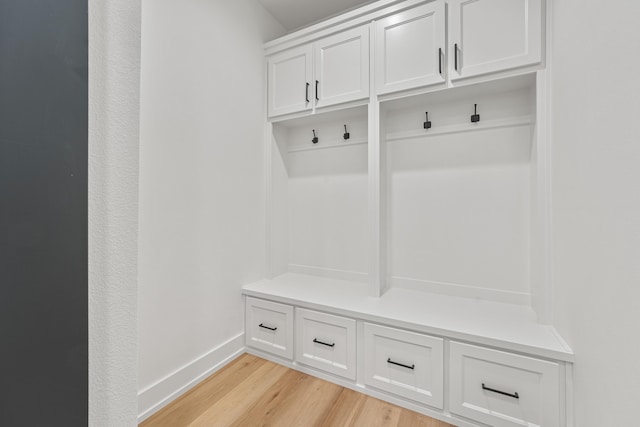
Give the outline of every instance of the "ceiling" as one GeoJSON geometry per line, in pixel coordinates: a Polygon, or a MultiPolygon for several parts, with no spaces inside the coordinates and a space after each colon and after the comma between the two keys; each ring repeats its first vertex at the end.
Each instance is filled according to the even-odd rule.
{"type": "Polygon", "coordinates": [[[258,0],[269,13],[288,31],[303,27],[368,3],[372,3],[374,0],[258,0]]]}

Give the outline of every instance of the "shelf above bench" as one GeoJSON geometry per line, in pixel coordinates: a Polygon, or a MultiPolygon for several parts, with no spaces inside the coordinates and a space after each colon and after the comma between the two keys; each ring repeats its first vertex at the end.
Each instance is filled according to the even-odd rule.
{"type": "Polygon", "coordinates": [[[463,298],[397,288],[392,288],[379,298],[368,296],[368,284],[291,273],[287,273],[270,280],[264,280],[245,285],[242,292],[246,295],[301,307],[354,318],[462,341],[469,342],[539,357],[569,362],[573,362],[573,352],[552,326],[537,323],[535,313],[530,307],[468,298],[463,298]]]}

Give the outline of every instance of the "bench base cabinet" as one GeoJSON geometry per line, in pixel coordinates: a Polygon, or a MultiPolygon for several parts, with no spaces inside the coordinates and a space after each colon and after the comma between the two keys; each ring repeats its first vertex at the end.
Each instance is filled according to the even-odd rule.
{"type": "Polygon", "coordinates": [[[443,420],[460,426],[525,427],[564,427],[568,424],[563,420],[565,401],[564,388],[566,361],[557,362],[461,342],[445,335],[438,337],[384,325],[385,318],[380,319],[380,325],[358,318],[357,313],[351,318],[246,296],[246,341],[248,346],[278,357],[272,359],[290,367],[298,368],[337,383],[392,402],[443,420]]]}
{"type": "Polygon", "coordinates": [[[559,397],[559,365],[555,363],[472,345],[450,342],[450,409],[453,413],[497,427],[534,426],[555,427],[560,426],[559,397]]]}
{"type": "Polygon", "coordinates": [[[353,380],[356,378],[356,324],[355,320],[304,309],[296,308],[296,361],[321,370],[353,380]]]}
{"type": "Polygon", "coordinates": [[[387,327],[365,323],[364,328],[364,367],[366,384],[439,409],[443,409],[444,381],[444,343],[443,339],[387,327]]]}

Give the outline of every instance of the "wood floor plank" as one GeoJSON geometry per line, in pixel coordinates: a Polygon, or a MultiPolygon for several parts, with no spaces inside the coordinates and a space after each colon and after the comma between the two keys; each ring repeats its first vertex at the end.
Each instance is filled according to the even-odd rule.
{"type": "Polygon", "coordinates": [[[287,401],[292,399],[292,396],[298,393],[297,385],[307,379],[306,375],[294,370],[290,370],[284,375],[257,400],[248,411],[232,423],[230,427],[240,427],[250,425],[254,425],[257,427],[269,426],[273,424],[272,421],[274,416],[280,407],[290,404],[287,401]]]}
{"type": "Polygon", "coordinates": [[[357,418],[368,396],[349,389],[343,388],[330,411],[322,422],[319,427],[345,427],[354,425],[357,418]]]}
{"type": "Polygon", "coordinates": [[[313,377],[305,375],[298,384],[297,391],[292,392],[288,404],[281,405],[273,416],[272,421],[268,426],[283,426],[310,427],[319,425],[330,410],[334,402],[338,397],[341,391],[342,387],[338,385],[313,377]]]}
{"type": "Polygon", "coordinates": [[[270,363],[262,366],[235,387],[223,397],[210,405],[202,414],[189,425],[192,427],[206,427],[229,426],[246,411],[251,405],[283,376],[288,370],[288,368],[275,364],[270,363]]]}
{"type": "Polygon", "coordinates": [[[264,427],[453,427],[448,424],[396,406],[363,394],[282,366],[248,354],[244,354],[144,422],[139,427],[239,427],[243,426],[264,427]]]}
{"type": "Polygon", "coordinates": [[[398,422],[401,414],[402,408],[374,398],[367,398],[353,424],[354,427],[395,427],[399,426],[398,422]]]}

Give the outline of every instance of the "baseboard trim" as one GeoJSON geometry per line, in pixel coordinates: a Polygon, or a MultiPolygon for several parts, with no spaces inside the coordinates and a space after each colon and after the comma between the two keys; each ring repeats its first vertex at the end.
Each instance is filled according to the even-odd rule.
{"type": "Polygon", "coordinates": [[[138,392],[138,423],[140,423],[177,398],[192,388],[200,382],[229,363],[245,351],[244,342],[244,333],[241,333],[168,375],[154,384],[138,392]]]}

